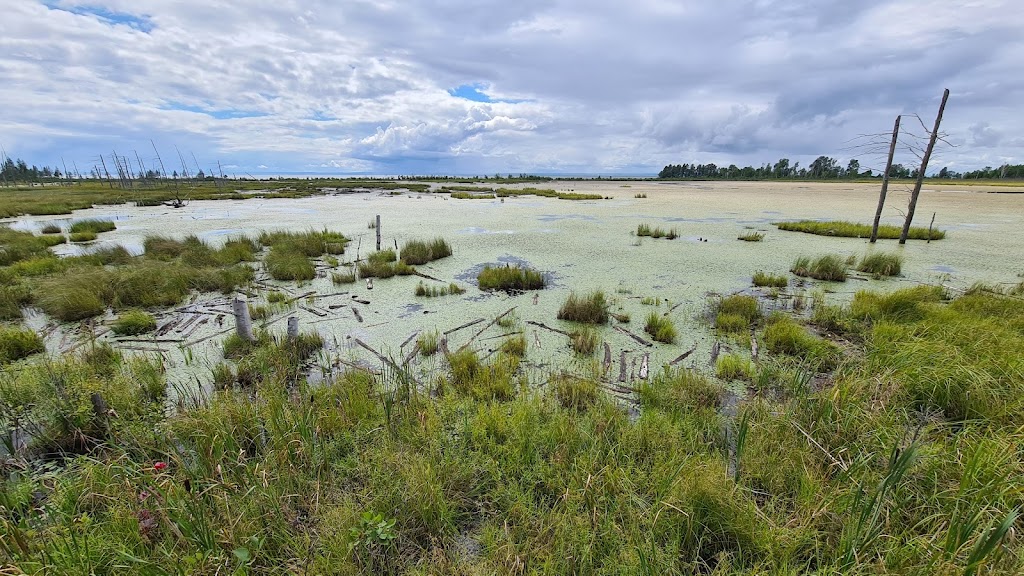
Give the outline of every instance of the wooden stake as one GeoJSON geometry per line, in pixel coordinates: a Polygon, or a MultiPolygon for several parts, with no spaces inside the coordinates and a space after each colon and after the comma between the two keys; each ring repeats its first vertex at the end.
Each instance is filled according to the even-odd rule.
{"type": "Polygon", "coordinates": [[[299,328],[298,316],[290,316],[287,320],[287,341],[294,341],[298,338],[299,328]]]}
{"type": "Polygon", "coordinates": [[[381,216],[376,214],[376,223],[375,227],[376,231],[376,250],[379,251],[381,250],[381,216]]]}
{"type": "Polygon", "coordinates": [[[896,116],[888,158],[883,178],[879,201],[874,220],[869,243],[875,243],[877,239],[879,224],[885,201],[889,179],[889,175],[891,168],[896,147],[900,123],[900,116],[896,116]]]}
{"type": "Polygon", "coordinates": [[[907,214],[899,241],[901,245],[905,244],[907,239],[923,183],[924,176],[936,141],[938,137],[939,129],[945,108],[949,95],[949,90],[945,89],[943,95],[935,122],[918,174],[917,180],[911,196],[907,214]]]}
{"type": "Polygon", "coordinates": [[[933,227],[936,215],[934,211],[930,222],[928,232],[928,238],[926,243],[930,244],[932,232],[933,227]]]}
{"type": "Polygon", "coordinates": [[[255,341],[255,337],[252,328],[252,324],[247,302],[241,298],[235,298],[233,302],[233,313],[235,317],[237,334],[244,340],[251,342],[255,341]]]}

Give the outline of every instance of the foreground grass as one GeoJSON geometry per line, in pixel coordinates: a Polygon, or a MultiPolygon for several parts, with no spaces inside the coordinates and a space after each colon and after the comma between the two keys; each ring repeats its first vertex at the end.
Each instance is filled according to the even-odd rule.
{"type": "MultiPolygon", "coordinates": [[[[755,368],[733,359],[722,362],[723,376],[752,377],[765,392],[737,405],[735,420],[723,414],[727,393],[716,380],[695,370],[663,370],[636,386],[634,415],[584,375],[553,375],[527,386],[517,359],[501,352],[487,362],[468,350],[448,356],[449,370],[422,390],[397,371],[378,378],[357,371],[332,382],[308,386],[288,353],[267,334],[255,347],[231,347],[239,362],[249,357],[259,378],[165,412],[161,366],[100,349],[1,374],[0,385],[2,438],[15,420],[38,433],[27,454],[0,464],[0,564],[29,573],[573,574],[1019,574],[1024,567],[1017,512],[1023,506],[1020,415],[1024,400],[1019,350],[1024,349],[1024,303],[1015,298],[980,290],[949,303],[924,290],[891,297],[863,293],[838,311],[852,340],[863,342],[863,360],[847,362],[822,389],[812,385],[794,355],[784,351],[755,368]],[[97,416],[89,400],[92,392],[102,393],[112,412],[97,416]],[[50,453],[50,465],[31,456],[50,453]]],[[[788,317],[772,317],[768,327],[791,325],[815,336],[788,317]]]]}
{"type": "MultiPolygon", "coordinates": [[[[806,220],[801,221],[775,223],[780,230],[803,232],[817,235],[862,238],[869,238],[871,234],[871,225],[862,224],[845,221],[829,221],[825,222],[806,220]]],[[[891,225],[880,225],[878,231],[878,239],[898,239],[902,231],[902,227],[891,225]]],[[[929,240],[929,229],[911,226],[907,239],[929,240]]],[[[939,240],[945,238],[945,232],[940,230],[931,230],[930,240],[939,240]]]]}

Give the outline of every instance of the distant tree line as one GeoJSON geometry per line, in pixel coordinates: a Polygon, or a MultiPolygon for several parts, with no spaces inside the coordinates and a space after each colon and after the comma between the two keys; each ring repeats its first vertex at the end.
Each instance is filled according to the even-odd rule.
{"type": "Polygon", "coordinates": [[[34,165],[29,167],[25,161],[21,159],[13,160],[7,157],[4,161],[0,170],[0,178],[6,181],[16,181],[37,182],[47,180],[58,179],[63,177],[62,172],[57,167],[51,168],[45,166],[41,169],[34,165]]]}
{"type": "MultiPolygon", "coordinates": [[[[881,178],[883,170],[876,173],[869,169],[862,171],[858,159],[852,159],[844,166],[835,159],[827,156],[820,156],[808,166],[801,167],[799,161],[791,164],[789,158],[783,158],[773,164],[766,163],[757,167],[751,166],[739,167],[734,164],[727,166],[719,166],[713,163],[705,164],[685,164],[667,165],[657,174],[660,179],[712,179],[735,180],[800,179],[814,180],[852,178],[881,178]]],[[[1024,179],[1024,165],[1007,165],[996,168],[988,167],[978,170],[963,173],[959,173],[944,167],[931,177],[943,179],[1024,179]]],[[[895,179],[916,178],[918,170],[909,168],[901,164],[894,164],[889,170],[889,177],[895,179]]]]}

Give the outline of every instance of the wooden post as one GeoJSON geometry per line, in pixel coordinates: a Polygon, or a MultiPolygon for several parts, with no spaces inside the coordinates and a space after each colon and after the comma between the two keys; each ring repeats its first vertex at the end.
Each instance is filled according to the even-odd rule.
{"type": "Polygon", "coordinates": [[[907,214],[899,241],[899,244],[905,244],[913,218],[917,203],[921,190],[926,170],[937,139],[940,125],[949,95],[949,90],[945,89],[943,95],[935,122],[918,174],[917,180],[911,196],[907,214]]]}
{"type": "Polygon", "coordinates": [[[926,243],[930,244],[931,236],[936,214],[934,211],[932,216],[931,221],[929,225],[927,242],[926,243]]]}
{"type": "Polygon", "coordinates": [[[290,316],[287,320],[287,337],[288,341],[295,341],[298,337],[299,329],[298,316],[290,316]]]}
{"type": "Polygon", "coordinates": [[[375,227],[376,231],[376,250],[379,251],[381,250],[381,216],[376,214],[376,223],[375,227]]]}
{"type": "Polygon", "coordinates": [[[236,329],[239,336],[244,340],[251,342],[255,341],[255,337],[253,333],[251,318],[246,300],[236,297],[233,302],[233,311],[236,323],[236,329]]]}
{"type": "Polygon", "coordinates": [[[897,142],[901,116],[897,115],[895,122],[887,162],[883,178],[879,201],[877,207],[869,243],[875,243],[877,239],[879,224],[885,201],[889,181],[889,177],[897,142]]]}

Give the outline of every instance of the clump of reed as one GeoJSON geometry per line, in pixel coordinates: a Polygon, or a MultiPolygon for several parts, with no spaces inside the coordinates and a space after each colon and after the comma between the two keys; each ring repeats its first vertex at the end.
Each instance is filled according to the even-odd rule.
{"type": "Polygon", "coordinates": [[[849,306],[848,316],[854,320],[870,322],[883,322],[902,323],[918,321],[926,315],[928,309],[928,305],[940,302],[946,298],[946,292],[939,286],[918,286],[910,288],[901,289],[888,293],[882,293],[861,290],[856,293],[849,306]]]}
{"type": "Polygon", "coordinates": [[[606,324],[609,318],[608,305],[604,292],[599,290],[583,295],[577,295],[574,291],[570,294],[557,313],[557,319],[594,324],[606,324]]]}
{"type": "Polygon", "coordinates": [[[288,301],[288,297],[282,292],[276,290],[267,294],[266,297],[267,302],[271,304],[283,304],[288,301]]]}
{"type": "Polygon", "coordinates": [[[716,363],[716,375],[720,378],[726,380],[751,380],[754,373],[754,367],[750,360],[735,353],[731,353],[720,356],[716,363]]]}
{"type": "Polygon", "coordinates": [[[647,194],[645,193],[636,193],[638,194],[634,194],[634,198],[641,199],[645,199],[647,198],[647,194]]]}
{"type": "Polygon", "coordinates": [[[765,347],[769,352],[789,355],[799,358],[815,368],[825,371],[833,369],[837,366],[842,356],[841,351],[838,346],[829,341],[811,334],[806,328],[798,324],[790,318],[783,316],[775,316],[770,319],[764,334],[765,347]]]}
{"type": "Polygon", "coordinates": [[[354,267],[344,271],[332,272],[331,276],[333,284],[350,284],[356,282],[356,272],[354,267]]]}
{"type": "Polygon", "coordinates": [[[844,259],[835,255],[825,255],[814,259],[804,256],[798,258],[794,263],[790,271],[798,276],[814,278],[820,280],[844,282],[847,277],[847,267],[844,259]]]}
{"type": "Polygon", "coordinates": [[[111,327],[112,331],[116,334],[121,335],[137,335],[147,333],[156,329],[156,320],[152,315],[142,310],[128,310],[119,315],[111,327]]]}
{"type": "Polygon", "coordinates": [[[754,287],[763,287],[784,288],[788,286],[788,280],[787,276],[768,273],[758,270],[753,275],[752,280],[754,287]]]}
{"type": "Polygon", "coordinates": [[[452,255],[452,247],[442,238],[437,238],[429,242],[417,240],[412,240],[403,245],[401,252],[401,258],[403,262],[412,265],[420,265],[452,255]]]}
{"type": "Polygon", "coordinates": [[[498,349],[501,353],[512,356],[519,357],[524,357],[527,349],[527,344],[525,336],[522,334],[518,334],[507,338],[502,342],[498,349]]]}
{"type": "Polygon", "coordinates": [[[62,228],[58,225],[54,223],[48,223],[42,227],[41,232],[43,234],[59,234],[63,232],[62,228]]]}
{"type": "Polygon", "coordinates": [[[272,278],[283,281],[306,281],[314,279],[316,275],[315,268],[313,264],[306,255],[299,251],[287,248],[272,247],[264,261],[265,268],[272,278]]]}
{"type": "Polygon", "coordinates": [[[570,332],[569,339],[569,343],[572,350],[577,354],[583,356],[589,356],[593,354],[600,341],[597,331],[590,327],[585,326],[576,328],[570,332]]]}
{"type": "Polygon", "coordinates": [[[755,231],[751,231],[738,236],[738,240],[749,242],[759,242],[763,240],[766,234],[759,232],[755,231]]]}
{"type": "Polygon", "coordinates": [[[450,194],[451,199],[495,199],[495,194],[479,193],[472,193],[460,191],[455,191],[450,194]]]}
{"type": "Polygon", "coordinates": [[[71,234],[90,232],[96,234],[115,230],[116,226],[113,221],[93,219],[87,219],[73,222],[69,228],[71,234]]]}
{"type": "Polygon", "coordinates": [[[675,342],[677,334],[674,326],[670,319],[655,312],[651,312],[646,319],[644,331],[652,337],[656,341],[670,344],[675,342]]]}
{"type": "Polygon", "coordinates": [[[45,352],[45,346],[40,336],[35,331],[18,328],[6,327],[0,327],[0,364],[7,364],[37,353],[45,352]]]}
{"type": "Polygon", "coordinates": [[[599,396],[599,387],[597,381],[572,375],[564,374],[555,377],[550,380],[548,385],[555,400],[562,408],[578,411],[584,411],[597,404],[599,396]]]}
{"type": "Polygon", "coordinates": [[[641,224],[637,226],[636,236],[641,237],[661,238],[674,239],[679,236],[678,232],[676,228],[672,228],[665,230],[659,227],[653,227],[647,224],[641,224]]]}
{"type": "Polygon", "coordinates": [[[546,283],[543,275],[535,270],[519,266],[512,267],[508,265],[493,267],[487,264],[477,276],[478,285],[481,290],[488,291],[498,290],[511,292],[533,290],[544,288],[546,283]]]}
{"type": "Polygon", "coordinates": [[[467,290],[454,283],[444,286],[425,285],[421,280],[415,290],[415,295],[422,297],[436,297],[461,294],[467,290]]]}
{"type": "Polygon", "coordinates": [[[857,265],[857,270],[863,272],[871,274],[876,277],[889,276],[898,276],[901,272],[903,261],[903,256],[898,254],[879,252],[871,252],[862,256],[857,265]]]}
{"type": "Polygon", "coordinates": [[[321,231],[289,232],[282,231],[261,233],[258,239],[259,243],[265,246],[277,247],[291,251],[299,252],[308,257],[315,257],[327,254],[335,255],[344,253],[345,247],[349,240],[343,234],[325,229],[321,231]]]}
{"type": "Polygon", "coordinates": [[[81,243],[90,242],[94,241],[98,239],[98,233],[91,231],[86,231],[82,232],[76,232],[70,233],[68,237],[71,243],[81,243]]]}
{"type": "Polygon", "coordinates": [[[419,348],[419,353],[423,356],[431,356],[437,352],[439,347],[439,342],[440,336],[437,330],[429,330],[421,333],[417,339],[417,344],[419,348]]]}
{"type": "Polygon", "coordinates": [[[365,261],[359,263],[358,268],[360,278],[389,278],[397,275],[401,276],[415,274],[415,269],[403,261],[398,261],[396,253],[393,249],[387,249],[381,251],[370,253],[365,261]]]}
{"type": "Polygon", "coordinates": [[[145,257],[162,261],[179,261],[190,266],[200,267],[221,266],[253,261],[261,247],[256,241],[247,237],[230,237],[220,249],[216,249],[194,235],[189,235],[179,240],[164,236],[150,236],[145,238],[143,244],[145,257]]]}
{"type": "Polygon", "coordinates": [[[736,294],[720,298],[714,305],[715,317],[715,326],[718,331],[729,334],[741,334],[748,330],[761,316],[761,311],[756,297],[736,294]]]}
{"type": "MultiPolygon", "coordinates": [[[[866,238],[870,237],[871,231],[870,225],[856,223],[845,221],[829,221],[825,222],[807,220],[775,223],[780,230],[801,232],[811,234],[827,236],[866,238]]],[[[911,227],[908,234],[908,239],[927,240],[939,240],[945,238],[945,231],[931,230],[930,236],[928,228],[911,227]]],[[[898,239],[902,231],[902,227],[890,225],[880,225],[878,231],[878,239],[898,239]]]]}

